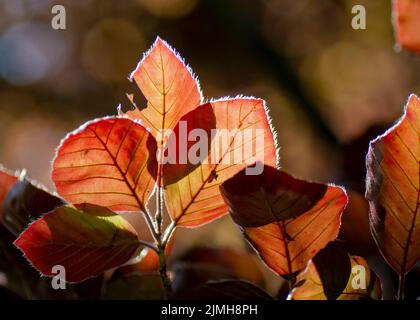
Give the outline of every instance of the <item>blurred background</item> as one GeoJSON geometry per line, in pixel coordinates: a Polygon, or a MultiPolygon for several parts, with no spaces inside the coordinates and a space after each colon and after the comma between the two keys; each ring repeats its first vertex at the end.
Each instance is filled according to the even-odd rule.
{"type": "MultiPolygon", "coordinates": [[[[334,182],[348,187],[353,200],[348,210],[355,211],[344,216],[344,232],[351,229],[345,237],[354,253],[370,256],[374,262],[378,256],[371,238],[362,243],[360,234],[354,234],[353,223],[368,233],[366,204],[363,199],[365,170],[364,159],[369,140],[381,133],[401,115],[406,99],[411,92],[420,94],[420,57],[396,50],[391,21],[391,1],[343,0],[258,0],[250,1],[230,0],[137,0],[115,1],[85,0],[0,0],[0,163],[11,169],[26,168],[29,176],[53,189],[50,177],[50,164],[55,149],[66,133],[92,118],[115,114],[119,103],[126,110],[130,108],[126,93],[134,90],[127,77],[158,35],[175,47],[198,76],[205,98],[233,96],[240,94],[257,96],[266,99],[278,135],[282,168],[299,177],[324,182],[334,182]],[[354,30],[351,26],[351,10],[354,4],[364,4],[367,14],[367,30],[354,30]],[[66,12],[66,30],[51,29],[51,7],[56,4],[64,5],[66,12]]],[[[192,246],[222,246],[247,251],[246,245],[235,227],[227,217],[197,230],[181,230],[175,253],[179,255],[192,246]]],[[[269,292],[276,292],[282,283],[261,265],[269,292]]],[[[387,273],[388,269],[378,261],[377,269],[387,273]]],[[[392,277],[388,285],[393,286],[392,277]]]]}

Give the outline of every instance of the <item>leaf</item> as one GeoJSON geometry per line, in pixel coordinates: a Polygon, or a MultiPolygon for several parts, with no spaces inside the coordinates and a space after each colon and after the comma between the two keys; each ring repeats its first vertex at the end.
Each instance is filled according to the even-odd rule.
{"type": "MultiPolygon", "coordinates": [[[[157,141],[159,146],[164,145],[162,129],[173,129],[178,123],[182,116],[194,109],[202,103],[202,98],[199,85],[192,74],[192,72],[184,63],[181,57],[164,41],[158,37],[152,47],[145,55],[131,75],[130,80],[135,82],[142,92],[147,101],[147,107],[141,110],[137,108],[135,110],[127,112],[126,115],[134,119],[139,119],[143,125],[150,129],[151,132],[157,141]]],[[[130,101],[135,105],[133,95],[129,95],[130,101]]]]}
{"type": "Polygon", "coordinates": [[[4,215],[3,216],[3,223],[13,235],[18,236],[27,226],[31,222],[35,219],[59,206],[63,205],[64,201],[45,190],[43,186],[30,181],[22,175],[10,190],[3,204],[4,215]]]}
{"type": "MultiPolygon", "coordinates": [[[[226,208],[218,190],[219,184],[247,165],[251,164],[251,160],[265,162],[271,165],[276,165],[276,150],[272,133],[265,110],[264,101],[257,99],[243,98],[215,101],[201,105],[202,97],[197,83],[189,70],[175,52],[159,37],[131,75],[148,101],[147,107],[141,110],[137,108],[124,114],[138,120],[149,128],[157,141],[159,151],[169,150],[175,145],[177,162],[169,164],[159,161],[162,165],[166,204],[171,217],[177,225],[187,227],[198,226],[209,222],[225,214],[226,208]],[[210,135],[212,129],[218,135],[223,130],[263,130],[262,138],[266,147],[264,156],[247,159],[249,163],[242,162],[221,164],[233,150],[230,145],[237,143],[236,150],[252,146],[257,138],[246,140],[241,144],[236,136],[228,137],[228,147],[221,146],[217,151],[221,154],[215,156],[215,161],[208,165],[178,161],[180,156],[186,157],[195,145],[183,135],[177,134],[186,122],[188,135],[195,129],[204,130],[212,138],[207,141],[208,148],[214,147],[214,136],[210,135]],[[187,143],[186,153],[180,152],[177,147],[187,143]]],[[[211,151],[201,155],[197,162],[205,162],[207,157],[211,157],[211,151]]],[[[159,185],[161,185],[162,171],[158,170],[159,185]]],[[[130,94],[130,99],[134,104],[134,96],[130,94]]]]}
{"type": "Polygon", "coordinates": [[[395,33],[397,41],[402,48],[415,52],[420,53],[420,0],[393,0],[393,18],[395,33]]]}
{"type": "MultiPolygon", "coordinates": [[[[305,270],[297,276],[297,286],[293,289],[289,295],[288,300],[328,300],[328,295],[325,291],[326,284],[322,280],[320,272],[324,273],[324,278],[341,278],[346,277],[347,280],[341,292],[337,292],[333,293],[334,299],[341,300],[353,300],[376,299],[381,299],[382,294],[380,281],[372,270],[370,270],[368,264],[362,257],[356,256],[347,256],[350,267],[347,273],[339,268],[330,266],[324,261],[322,270],[312,259],[308,264],[305,270]],[[366,271],[366,284],[364,289],[354,285],[354,282],[359,284],[359,272],[350,272],[356,266],[366,271]]],[[[330,295],[329,300],[333,299],[330,295]]],[[[333,259],[335,257],[329,257],[333,259]]]]}
{"type": "Polygon", "coordinates": [[[53,276],[52,269],[54,265],[61,265],[65,267],[66,273],[66,282],[79,282],[91,277],[96,276],[107,270],[121,265],[133,257],[140,247],[135,230],[120,216],[105,208],[90,204],[81,204],[74,206],[63,206],[55,209],[30,225],[14,243],[22,251],[27,259],[43,274],[47,276],[53,276]]]}
{"type": "Polygon", "coordinates": [[[18,179],[15,175],[10,174],[2,169],[2,166],[0,166],[0,219],[3,219],[3,203],[12,187],[15,185],[18,180],[18,179]]]}
{"type": "Polygon", "coordinates": [[[199,300],[213,299],[222,300],[275,300],[269,294],[260,288],[249,282],[240,280],[222,280],[218,281],[210,281],[202,285],[192,288],[174,298],[178,299],[199,300]]]}
{"type": "Polygon", "coordinates": [[[420,100],[416,95],[411,95],[405,108],[403,116],[393,127],[370,143],[369,149],[366,160],[367,167],[366,188],[366,197],[369,201],[370,211],[370,225],[374,237],[382,254],[393,269],[401,275],[405,275],[416,263],[420,258],[420,190],[419,186],[420,170],[420,100]]]}
{"type": "Polygon", "coordinates": [[[316,268],[323,287],[324,293],[328,300],[336,300],[346,288],[351,272],[351,262],[347,253],[337,241],[332,241],[324,248],[320,250],[312,260],[316,268]]]}
{"type": "Polygon", "coordinates": [[[330,241],[335,239],[339,231],[341,216],[347,202],[347,197],[344,189],[336,186],[308,182],[294,178],[288,174],[266,165],[262,174],[257,176],[250,176],[243,170],[227,181],[221,187],[221,192],[229,208],[229,212],[234,220],[242,229],[243,233],[269,267],[279,275],[289,277],[303,269],[311,258],[330,241]]]}
{"type": "Polygon", "coordinates": [[[16,238],[0,223],[0,274],[4,275],[6,279],[5,287],[23,299],[66,299],[71,298],[71,290],[56,290],[51,287],[51,280],[41,277],[37,271],[29,265],[27,261],[23,258],[21,253],[13,244],[13,242],[16,238]]]}
{"type": "Polygon", "coordinates": [[[10,174],[5,170],[0,170],[0,188],[2,192],[0,200],[0,209],[3,213],[0,226],[0,273],[4,275],[6,279],[5,287],[12,292],[22,298],[29,299],[60,298],[70,298],[69,290],[58,292],[51,287],[50,281],[39,277],[39,273],[34,269],[30,267],[17,248],[13,246],[13,242],[16,238],[31,221],[34,218],[53,209],[58,205],[62,203],[62,200],[45,191],[42,187],[33,183],[26,178],[24,170],[18,177],[10,174]]]}
{"type": "Polygon", "coordinates": [[[127,118],[103,118],[89,122],[67,136],[61,144],[54,159],[52,177],[58,192],[62,197],[71,203],[90,203],[122,211],[144,211],[144,207],[154,187],[157,169],[156,153],[157,147],[154,138],[139,124],[127,118]]]}
{"type": "Polygon", "coordinates": [[[172,160],[168,157],[167,163],[163,165],[163,177],[166,203],[170,216],[178,226],[189,227],[200,226],[226,214],[227,209],[219,190],[220,185],[239,171],[257,161],[262,167],[262,163],[275,166],[277,161],[276,150],[273,134],[268,121],[264,101],[260,99],[248,98],[238,98],[210,102],[199,107],[182,118],[180,123],[169,138],[168,145],[164,148],[171,154],[176,154],[176,159],[172,160]],[[197,143],[203,148],[196,152],[195,139],[190,137],[200,131],[202,135],[197,143]],[[197,158],[192,161],[190,156],[198,154],[197,158]],[[186,144],[185,137],[189,137],[190,143],[186,144]],[[183,154],[188,161],[182,162],[183,154]]]}
{"type": "Polygon", "coordinates": [[[20,252],[12,244],[15,238],[11,234],[1,223],[0,226],[0,274],[4,275],[6,279],[5,287],[21,297],[28,299],[32,298],[32,291],[30,287],[39,277],[36,271],[32,268],[30,268],[26,261],[21,256],[20,252]],[[33,277],[35,273],[36,277],[33,277]]]}

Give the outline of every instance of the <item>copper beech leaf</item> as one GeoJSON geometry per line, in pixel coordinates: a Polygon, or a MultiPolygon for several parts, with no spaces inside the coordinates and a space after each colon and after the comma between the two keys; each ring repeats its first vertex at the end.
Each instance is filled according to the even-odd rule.
{"type": "Polygon", "coordinates": [[[140,247],[136,232],[129,223],[120,216],[106,208],[90,204],[82,204],[73,206],[67,205],[55,209],[30,225],[19,237],[14,243],[23,252],[25,257],[31,262],[33,266],[46,276],[53,276],[53,266],[62,265],[66,272],[66,282],[79,282],[91,277],[98,275],[109,269],[122,265],[135,255],[140,247]]]}
{"type": "Polygon", "coordinates": [[[402,48],[418,53],[420,53],[420,0],[393,0],[393,19],[396,37],[397,41],[402,48]]]}
{"type": "MultiPolygon", "coordinates": [[[[176,161],[167,165],[162,157],[163,173],[158,170],[159,180],[163,175],[163,183],[165,190],[165,200],[170,216],[178,226],[190,227],[199,226],[226,214],[226,209],[217,186],[247,165],[246,161],[259,161],[276,166],[276,150],[272,131],[269,124],[263,100],[251,98],[226,99],[202,104],[202,96],[197,82],[194,78],[191,71],[169,45],[158,37],[155,43],[133,72],[130,78],[137,84],[147,101],[146,108],[139,107],[124,114],[139,121],[150,129],[156,139],[159,148],[176,154],[176,161]],[[189,136],[198,130],[205,133],[207,140],[204,144],[208,147],[207,152],[201,152],[195,161],[190,161],[189,152],[195,148],[194,143],[202,138],[194,135],[191,140],[189,136]],[[206,161],[216,154],[210,149],[218,144],[214,144],[222,130],[232,133],[228,138],[226,146],[221,145],[217,147],[217,154],[212,162],[206,161]],[[254,150],[247,159],[227,161],[227,155],[246,149],[254,145],[254,150]],[[246,129],[254,133],[253,137],[244,137],[243,143],[232,131],[235,130],[241,133],[246,129]],[[185,143],[187,147],[180,151],[180,146],[185,143]],[[185,125],[186,135],[180,134],[185,125]]],[[[134,103],[134,95],[129,95],[130,100],[134,103]]]]}
{"type": "Polygon", "coordinates": [[[311,258],[330,241],[335,239],[339,231],[341,216],[347,202],[347,197],[344,189],[336,186],[309,182],[297,179],[284,172],[265,165],[262,175],[249,176],[244,169],[221,186],[221,192],[229,208],[229,212],[234,220],[241,228],[245,236],[268,266],[279,275],[288,277],[303,269],[311,258]]]}
{"type": "MultiPolygon", "coordinates": [[[[335,292],[336,300],[350,300],[381,299],[382,295],[381,285],[379,279],[373,271],[369,267],[365,259],[359,256],[346,256],[350,265],[349,272],[345,274],[346,279],[346,283],[344,287],[340,292],[335,292]],[[360,272],[365,272],[365,277],[361,276],[360,272]],[[360,282],[364,280],[364,285],[360,282]]],[[[310,260],[306,268],[297,277],[297,285],[288,296],[288,300],[325,300],[329,299],[328,295],[325,290],[326,287],[320,276],[320,272],[328,273],[330,277],[334,277],[337,273],[342,278],[342,270],[326,265],[324,265],[327,270],[320,270],[314,261],[310,260]]]]}
{"type": "MultiPolygon", "coordinates": [[[[256,98],[238,98],[213,101],[200,106],[193,111],[184,116],[169,138],[168,143],[165,147],[169,154],[177,154],[174,163],[169,162],[163,165],[163,178],[166,203],[170,216],[179,226],[192,227],[203,225],[227,213],[227,207],[220,193],[219,186],[225,181],[244,168],[258,161],[261,169],[264,163],[276,167],[277,157],[273,133],[268,120],[264,101],[256,98]],[[201,144],[201,150],[197,150],[197,144],[201,144]],[[202,133],[200,138],[194,135],[202,133]],[[182,156],[186,157],[183,162],[182,156]]],[[[259,170],[256,166],[254,175],[259,170]]]]}
{"type": "Polygon", "coordinates": [[[416,95],[411,95],[405,107],[404,115],[393,127],[370,143],[367,159],[366,197],[369,201],[371,230],[381,252],[393,269],[401,275],[405,275],[420,259],[420,190],[419,186],[420,172],[420,100],[416,95]]]}
{"type": "MultiPolygon", "coordinates": [[[[160,147],[163,143],[163,129],[174,129],[181,117],[201,104],[202,98],[198,83],[195,79],[191,71],[184,63],[181,57],[164,41],[158,37],[152,47],[144,56],[130,76],[130,80],[135,82],[147,100],[147,105],[144,109],[140,106],[132,111],[126,113],[129,117],[140,120],[143,125],[150,129],[160,147]]],[[[131,93],[128,98],[134,105],[134,97],[131,93]]]]}
{"type": "Polygon", "coordinates": [[[342,243],[335,241],[331,241],[311,259],[315,266],[322,284],[324,293],[328,300],[333,300],[337,299],[346,287],[351,271],[351,264],[348,253],[343,248],[342,243]]]}
{"type": "Polygon", "coordinates": [[[110,117],[94,120],[89,122],[67,136],[60,145],[53,163],[52,178],[59,194],[70,203],[90,203],[121,211],[144,211],[144,207],[154,187],[157,169],[156,152],[157,148],[155,139],[145,128],[131,119],[110,117]]]}

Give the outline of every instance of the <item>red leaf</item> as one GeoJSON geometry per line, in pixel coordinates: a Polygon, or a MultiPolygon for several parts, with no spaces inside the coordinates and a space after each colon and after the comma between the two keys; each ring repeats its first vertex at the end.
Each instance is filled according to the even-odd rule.
{"type": "Polygon", "coordinates": [[[241,226],[246,237],[271,269],[282,276],[290,276],[303,269],[311,258],[330,241],[334,240],[338,233],[342,214],[347,202],[347,197],[344,189],[334,186],[308,182],[295,178],[274,168],[265,166],[263,174],[256,176],[250,176],[243,170],[227,181],[221,187],[222,194],[229,207],[229,212],[236,223],[241,226]]]}
{"type": "Polygon", "coordinates": [[[130,211],[144,210],[144,206],[154,186],[157,168],[156,153],[157,148],[155,139],[139,124],[127,118],[104,118],[89,122],[66,137],[59,148],[53,163],[52,177],[58,192],[63,198],[72,203],[91,203],[107,207],[113,210],[130,211]]]}
{"type": "MultiPolygon", "coordinates": [[[[170,154],[175,148],[176,152],[176,158],[173,164],[168,163],[163,166],[163,175],[166,202],[171,218],[176,222],[178,226],[191,227],[202,225],[222,216],[227,213],[227,208],[220,193],[219,186],[237,172],[253,163],[257,162],[275,166],[277,161],[276,154],[276,148],[272,131],[269,124],[263,100],[252,98],[239,98],[210,102],[199,107],[182,118],[170,139],[166,148],[170,154]],[[192,134],[200,130],[207,137],[207,141],[203,140],[203,145],[208,150],[201,152],[195,163],[190,159],[195,143],[189,142],[185,148],[180,147],[186,143],[186,138],[192,134]],[[182,156],[186,157],[185,164],[182,164],[182,156]]],[[[197,140],[202,141],[200,136],[197,140]]]]}
{"type": "Polygon", "coordinates": [[[401,46],[403,48],[415,52],[420,53],[420,0],[393,0],[393,16],[395,32],[397,41],[401,46]]]}
{"type": "Polygon", "coordinates": [[[140,246],[135,230],[122,217],[103,207],[89,204],[83,204],[74,206],[63,206],[55,209],[30,225],[14,243],[18,248],[22,250],[26,258],[44,275],[53,276],[52,268],[56,265],[62,265],[65,269],[67,282],[79,282],[91,277],[96,276],[107,270],[121,265],[129,260],[136,253],[140,246]]]}

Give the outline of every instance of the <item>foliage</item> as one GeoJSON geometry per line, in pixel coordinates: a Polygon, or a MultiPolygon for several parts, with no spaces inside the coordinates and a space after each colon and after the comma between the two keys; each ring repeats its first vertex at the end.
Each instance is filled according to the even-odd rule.
{"type": "MultiPolygon", "coordinates": [[[[175,239],[174,232],[179,228],[196,228],[229,214],[262,260],[275,274],[289,281],[288,299],[381,299],[381,283],[364,257],[349,255],[338,240],[342,216],[348,202],[348,195],[343,187],[298,179],[280,169],[277,143],[264,99],[243,96],[204,101],[198,81],[179,55],[162,39],[158,38],[129,77],[147,100],[146,106],[139,105],[137,93],[128,95],[135,109],[87,122],[65,137],[58,148],[52,166],[52,179],[56,187],[57,195],[27,179],[24,172],[16,175],[0,170],[0,237],[1,250],[6,262],[0,269],[7,277],[9,296],[27,298],[47,298],[52,296],[45,278],[39,278],[23,260],[11,243],[20,249],[30,264],[44,276],[55,276],[54,266],[63,265],[68,283],[89,283],[91,291],[87,293],[83,284],[71,285],[64,298],[144,299],[149,298],[219,298],[222,291],[225,299],[273,299],[258,286],[259,275],[241,273],[233,266],[240,261],[245,265],[252,257],[224,250],[203,248],[183,260],[209,266],[209,256],[215,255],[211,262],[212,270],[168,270],[168,257],[175,239]],[[154,241],[149,241],[124,218],[126,214],[143,216],[154,241]],[[366,272],[366,286],[355,288],[353,266],[361,266],[366,272]],[[239,161],[233,161],[239,151],[251,151],[239,161]],[[20,286],[21,283],[34,283],[38,280],[44,284],[34,287],[20,286]],[[231,133],[225,143],[219,143],[226,131],[231,133]],[[170,224],[164,225],[165,213],[170,216],[170,224]],[[248,129],[255,133],[249,140],[245,133],[248,129]],[[251,169],[262,168],[258,174],[249,174],[251,169]],[[153,198],[156,212],[151,212],[153,198]]],[[[409,99],[402,118],[395,126],[371,142],[367,159],[366,198],[369,202],[372,234],[383,256],[400,277],[399,298],[403,299],[405,276],[419,260],[419,183],[420,99],[413,94],[409,99]]],[[[404,11],[403,1],[396,1],[397,10],[404,11]]],[[[402,36],[398,33],[403,46],[409,48],[402,36]]]]}

